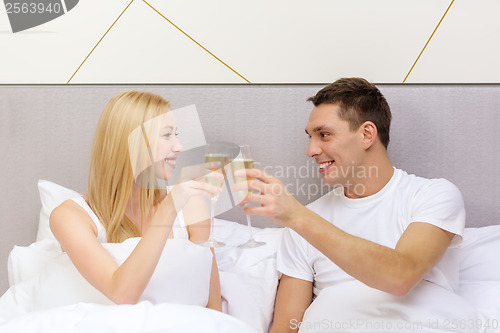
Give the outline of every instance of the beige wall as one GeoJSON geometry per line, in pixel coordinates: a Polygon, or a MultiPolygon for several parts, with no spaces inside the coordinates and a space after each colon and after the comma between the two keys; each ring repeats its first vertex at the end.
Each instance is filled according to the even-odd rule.
{"type": "Polygon", "coordinates": [[[142,0],[84,0],[62,17],[24,32],[12,34],[5,11],[0,6],[0,83],[143,83],[327,83],[343,76],[361,76],[378,83],[500,83],[500,44],[498,36],[500,31],[500,2],[496,0],[456,1],[446,0],[272,0],[237,1],[233,0],[148,0],[151,7],[142,0]]]}

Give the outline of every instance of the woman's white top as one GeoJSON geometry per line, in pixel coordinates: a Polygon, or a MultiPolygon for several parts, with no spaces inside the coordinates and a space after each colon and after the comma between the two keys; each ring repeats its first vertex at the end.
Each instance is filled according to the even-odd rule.
{"type": "MultiPolygon", "coordinates": [[[[211,271],[213,254],[209,248],[196,245],[190,241],[183,218],[182,212],[179,212],[172,228],[173,232],[173,238],[167,240],[161,256],[149,283],[138,301],[149,301],[154,304],[163,303],[173,303],[206,306],[208,302],[211,271]]],[[[129,256],[142,237],[129,238],[121,243],[107,243],[107,237],[105,228],[85,200],[81,197],[71,199],[82,207],[89,214],[97,229],[97,239],[120,266],[129,256]]]]}

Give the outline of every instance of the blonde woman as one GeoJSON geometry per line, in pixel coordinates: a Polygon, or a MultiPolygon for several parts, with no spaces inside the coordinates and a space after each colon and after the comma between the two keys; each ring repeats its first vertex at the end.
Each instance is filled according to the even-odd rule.
{"type": "Polygon", "coordinates": [[[166,189],[154,185],[155,179],[162,178],[166,180],[174,171],[177,154],[184,150],[176,135],[176,123],[169,109],[169,103],[159,96],[147,92],[127,91],[112,98],[105,107],[99,119],[93,144],[87,193],[82,197],[66,201],[53,211],[50,218],[51,230],[77,269],[87,281],[116,304],[134,304],[142,300],[202,305],[212,309],[221,310],[220,284],[217,266],[212,250],[193,244],[209,237],[209,221],[205,220],[196,224],[184,223],[200,207],[191,208],[194,201],[213,196],[221,190],[199,179],[188,181],[175,185],[167,195],[166,189]],[[123,243],[115,246],[126,246],[127,242],[134,243],[131,252],[120,262],[116,260],[102,243],[123,243]],[[138,148],[140,139],[132,133],[143,135],[148,149],[138,148]],[[159,281],[154,281],[157,275],[164,277],[159,281]],[[168,274],[158,274],[160,270],[168,274]],[[144,182],[145,174],[149,180],[144,182]],[[178,286],[183,283],[191,285],[178,286]]]}

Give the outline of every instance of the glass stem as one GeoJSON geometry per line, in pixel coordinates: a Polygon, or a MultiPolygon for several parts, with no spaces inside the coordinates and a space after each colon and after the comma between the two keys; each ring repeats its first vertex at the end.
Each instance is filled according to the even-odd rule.
{"type": "MultiPolygon", "coordinates": [[[[253,233],[250,217],[249,215],[245,214],[246,216],[247,222],[250,238],[250,240],[253,240],[253,233]]],[[[249,206],[247,205],[246,205],[247,207],[249,206]]]]}
{"type": "Polygon", "coordinates": [[[216,199],[212,198],[211,198],[210,219],[210,233],[209,240],[213,240],[214,238],[213,229],[214,231],[214,218],[216,199]]]}

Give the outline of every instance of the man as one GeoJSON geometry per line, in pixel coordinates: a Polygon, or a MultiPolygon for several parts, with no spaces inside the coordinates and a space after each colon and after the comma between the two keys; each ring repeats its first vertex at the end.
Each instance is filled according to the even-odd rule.
{"type": "MultiPolygon", "coordinates": [[[[247,170],[247,176],[258,179],[248,182],[248,187],[257,193],[249,194],[242,204],[249,202],[261,205],[244,209],[247,214],[262,215],[281,225],[286,227],[278,254],[278,269],[282,274],[277,295],[272,333],[298,331],[307,308],[307,316],[318,319],[318,311],[327,319],[339,320],[384,317],[384,313],[391,313],[390,306],[380,308],[378,313],[366,314],[381,303],[395,303],[402,307],[390,318],[398,320],[410,309],[418,308],[423,303],[443,308],[428,297],[447,298],[448,292],[453,303],[465,307],[454,293],[458,279],[458,260],[449,248],[461,243],[465,221],[465,213],[461,194],[454,185],[443,179],[430,180],[414,176],[393,167],[387,153],[391,115],[387,101],[374,85],[361,78],[345,78],[328,85],[308,100],[315,104],[305,130],[310,139],[307,155],[318,163],[323,182],[335,186],[334,190],[306,207],[301,204],[290,194],[279,180],[260,170],[247,170]],[[313,307],[324,290],[329,291],[329,298],[320,300],[322,305],[313,307]],[[348,283],[358,283],[346,297],[348,283]],[[419,295],[426,295],[423,301],[419,295]]],[[[376,330],[371,323],[365,321],[360,330],[376,330]]],[[[339,322],[331,322],[322,329],[334,329],[339,322]]],[[[405,320],[420,320],[427,316],[415,315],[405,320]]],[[[434,322],[422,321],[423,328],[433,326],[434,322]]],[[[437,312],[430,309],[426,314],[437,312]]]]}

